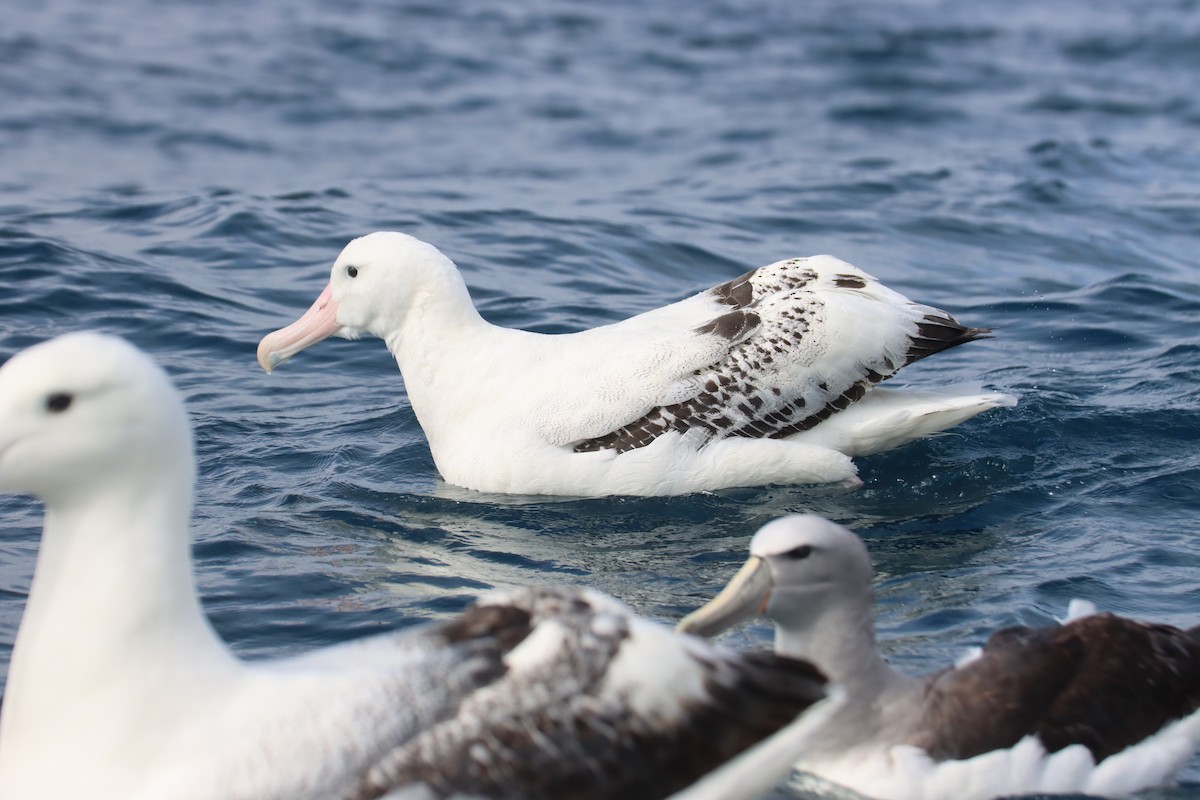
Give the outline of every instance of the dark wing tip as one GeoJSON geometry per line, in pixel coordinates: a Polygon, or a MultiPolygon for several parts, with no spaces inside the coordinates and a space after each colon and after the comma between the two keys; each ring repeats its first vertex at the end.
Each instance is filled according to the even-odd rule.
{"type": "Polygon", "coordinates": [[[738,308],[744,308],[751,305],[754,301],[754,288],[751,281],[758,269],[753,269],[733,279],[714,287],[709,291],[717,297],[719,302],[738,308]]]}
{"type": "Polygon", "coordinates": [[[732,342],[740,341],[761,324],[761,319],[759,315],[751,311],[735,310],[719,316],[707,323],[695,329],[696,333],[702,335],[716,335],[732,342]]]}
{"type": "Polygon", "coordinates": [[[736,661],[739,677],[739,684],[744,690],[771,694],[781,701],[792,705],[801,710],[823,699],[827,694],[828,678],[816,665],[806,660],[768,652],[746,652],[738,655],[736,661]]]}
{"type": "Polygon", "coordinates": [[[993,337],[991,328],[965,327],[949,314],[941,314],[927,314],[918,322],[915,335],[911,338],[904,365],[908,365],[920,359],[969,342],[993,337]]]}
{"type": "MultiPolygon", "coordinates": [[[[785,726],[810,707],[825,698],[828,692],[827,678],[817,667],[807,661],[767,652],[746,652],[729,656],[726,665],[730,671],[718,670],[706,684],[712,699],[706,710],[697,713],[702,717],[712,716],[726,720],[725,735],[738,742],[736,753],[785,726]]],[[[696,724],[695,728],[711,730],[707,722],[696,724]]]]}
{"type": "Polygon", "coordinates": [[[992,328],[971,327],[965,329],[964,334],[968,341],[980,339],[994,338],[992,328]]]}
{"type": "Polygon", "coordinates": [[[528,610],[512,605],[474,605],[455,618],[441,625],[438,630],[448,644],[458,644],[473,640],[486,639],[498,646],[501,652],[506,652],[515,647],[529,635],[533,626],[532,616],[528,610]]]}

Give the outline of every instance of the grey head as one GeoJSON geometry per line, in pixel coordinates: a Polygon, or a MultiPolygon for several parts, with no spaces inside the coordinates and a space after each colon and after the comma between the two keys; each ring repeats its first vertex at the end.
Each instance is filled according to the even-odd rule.
{"type": "MultiPolygon", "coordinates": [[[[868,552],[861,539],[846,528],[814,514],[796,514],[777,519],[762,527],[750,541],[750,558],[719,595],[679,623],[678,630],[708,637],[756,615],[774,621],[781,637],[794,644],[823,634],[828,623],[835,620],[843,625],[852,619],[855,626],[870,625],[873,573],[868,552]]],[[[777,640],[777,649],[790,655],[813,655],[805,645],[802,652],[781,647],[777,640]]]]}

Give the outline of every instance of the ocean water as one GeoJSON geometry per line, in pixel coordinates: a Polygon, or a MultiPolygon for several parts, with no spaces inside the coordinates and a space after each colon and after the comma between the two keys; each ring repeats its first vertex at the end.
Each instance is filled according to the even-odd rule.
{"type": "MultiPolygon", "coordinates": [[[[91,328],[125,335],[164,363],[185,395],[195,428],[200,472],[194,530],[200,591],[218,629],[246,658],[277,656],[451,615],[488,588],[553,581],[594,586],[667,623],[704,602],[734,573],[757,526],[788,511],[814,510],[856,528],[868,541],[878,573],[879,641],[897,667],[914,672],[937,668],[1002,625],[1050,623],[1075,596],[1127,615],[1192,626],[1200,603],[1200,285],[1200,3],[1190,0],[953,3],[936,0],[773,2],[394,2],[379,0],[112,2],[13,0],[0,26],[0,357],[64,331],[91,328]],[[942,436],[859,461],[864,488],[762,487],[666,499],[569,500],[478,495],[440,481],[393,362],[379,341],[322,343],[268,377],[253,361],[258,338],[307,309],[344,242],[375,229],[401,229],[434,243],[459,264],[484,315],[496,323],[548,332],[575,331],[656,307],[778,258],[828,252],[853,262],[897,289],[996,334],[904,370],[909,386],[978,382],[1021,396],[1019,407],[990,412],[942,436]]],[[[41,509],[29,498],[0,497],[0,679],[6,669],[37,552],[41,509]]],[[[1200,799],[1200,761],[1193,761],[1179,785],[1147,796],[1200,799]]],[[[751,625],[727,637],[734,647],[765,647],[771,632],[751,625]]]]}

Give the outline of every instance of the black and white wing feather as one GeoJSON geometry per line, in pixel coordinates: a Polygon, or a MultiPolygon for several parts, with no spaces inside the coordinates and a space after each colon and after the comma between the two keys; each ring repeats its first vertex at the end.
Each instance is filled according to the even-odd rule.
{"type": "Polygon", "coordinates": [[[627,451],[646,445],[668,431],[697,431],[707,440],[729,437],[782,438],[806,431],[860,399],[872,387],[918,359],[988,335],[987,329],[965,327],[944,311],[910,301],[852,265],[828,255],[778,262],[752,271],[694,297],[609,327],[642,326],[651,329],[658,317],[678,319],[689,313],[696,322],[676,349],[711,354],[717,341],[716,356],[675,377],[650,407],[642,407],[610,432],[574,442],[576,452],[603,450],[627,451]]]}
{"type": "Polygon", "coordinates": [[[786,726],[826,695],[824,677],[808,663],[768,653],[727,653],[640,619],[616,602],[590,591],[527,589],[484,600],[449,627],[452,637],[480,636],[494,624],[505,633],[504,674],[473,692],[452,715],[385,754],[345,800],[375,798],[406,786],[419,786],[426,798],[476,797],[497,800],[666,798],[786,726]]]}

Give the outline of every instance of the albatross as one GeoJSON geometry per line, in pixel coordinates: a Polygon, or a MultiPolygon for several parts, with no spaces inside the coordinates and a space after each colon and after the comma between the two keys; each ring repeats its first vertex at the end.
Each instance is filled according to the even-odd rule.
{"type": "Polygon", "coordinates": [[[917,359],[987,336],[988,329],[963,326],[945,311],[910,301],[852,265],[831,256],[788,259],[755,269],[689,298],[615,323],[575,333],[548,335],[494,326],[480,316],[454,263],[431,245],[400,232],[377,232],[350,241],[333,264],[330,280],[309,310],[295,322],[262,338],[256,356],[268,373],[300,351],[332,335],[354,340],[366,333],[381,338],[398,362],[411,407],[426,435],[438,471],[448,483],[485,492],[560,495],[669,495],[773,483],[860,483],[852,457],[880,452],[946,429],[989,409],[1016,403],[1012,395],[960,387],[928,391],[887,390],[874,387],[917,359]]]}
{"type": "Polygon", "coordinates": [[[0,717],[0,795],[7,800],[329,800],[480,798],[662,798],[681,790],[680,800],[751,796],[783,776],[803,745],[808,720],[819,721],[834,693],[811,665],[791,658],[727,652],[639,617],[610,597],[585,589],[523,588],[489,595],[457,617],[279,660],[246,662],[236,657],[210,626],[195,593],[188,540],[195,471],[191,435],[182,402],[166,376],[149,358],[122,339],[78,332],[18,352],[0,368],[0,491],[32,493],[45,502],[44,530],[28,600],[17,634],[0,717]]]}
{"type": "Polygon", "coordinates": [[[872,568],[864,543],[848,529],[815,515],[793,515],[767,523],[751,540],[749,560],[717,597],[679,622],[679,631],[710,636],[746,618],[761,615],[775,623],[775,653],[809,660],[846,689],[846,703],[828,719],[795,767],[880,800],[967,800],[1022,794],[1065,793],[1119,797],[1169,780],[1190,758],[1200,741],[1200,632],[1083,610],[1056,627],[1010,627],[994,633],[982,649],[933,674],[914,678],[890,668],[875,648],[872,618],[872,568]]]}

